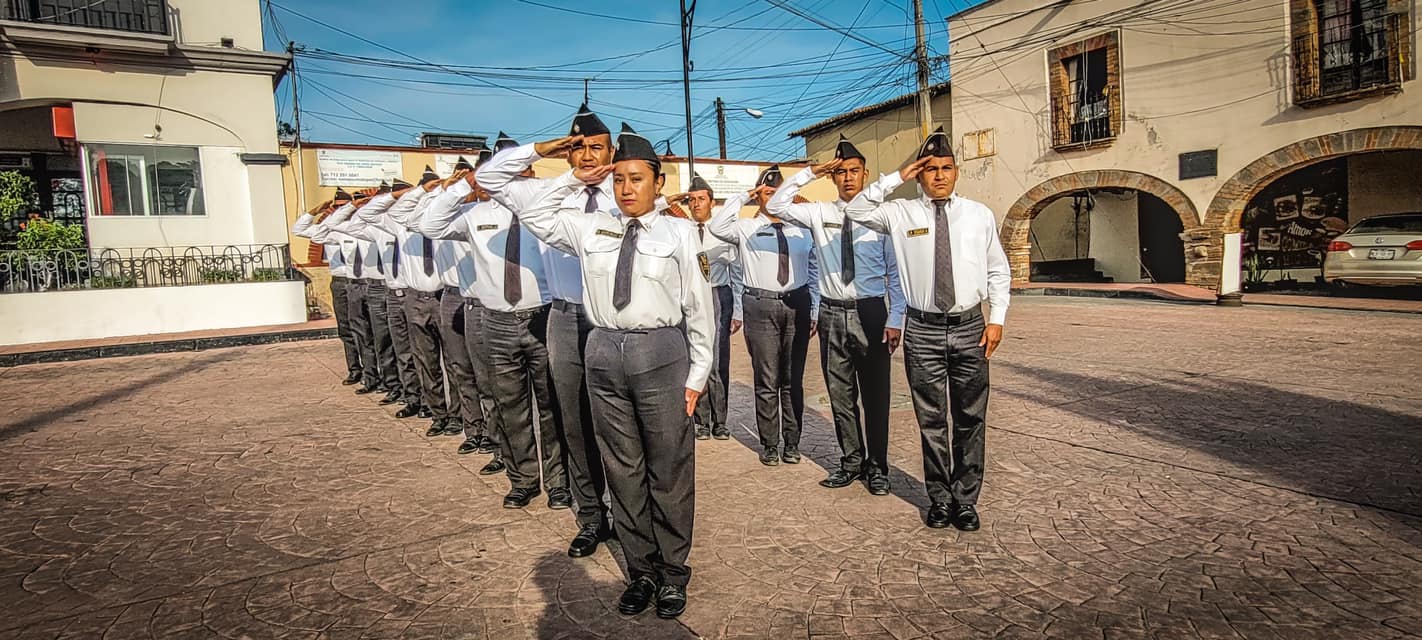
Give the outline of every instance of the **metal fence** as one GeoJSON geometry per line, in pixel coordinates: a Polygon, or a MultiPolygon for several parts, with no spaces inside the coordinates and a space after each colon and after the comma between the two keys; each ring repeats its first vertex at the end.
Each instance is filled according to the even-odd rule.
{"type": "Polygon", "coordinates": [[[168,35],[167,0],[0,0],[0,19],[39,23],[125,31],[161,35],[168,35]]]}
{"type": "Polygon", "coordinates": [[[298,278],[289,258],[288,245],[243,245],[43,251],[27,250],[0,251],[0,294],[71,290],[161,287],[223,283],[288,281],[298,278]]]}

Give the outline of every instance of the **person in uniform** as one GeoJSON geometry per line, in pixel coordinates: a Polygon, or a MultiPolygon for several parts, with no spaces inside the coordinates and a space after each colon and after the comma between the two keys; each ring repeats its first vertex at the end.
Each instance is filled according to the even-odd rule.
{"type": "Polygon", "coordinates": [[[740,262],[736,246],[717,237],[705,229],[714,209],[714,191],[700,175],[694,175],[687,192],[669,197],[671,215],[688,219],[694,224],[702,253],[707,257],[708,274],[713,293],[713,317],[716,321],[715,363],[705,394],[700,398],[694,418],[696,439],[700,440],[715,439],[728,440],[731,434],[727,425],[730,354],[730,337],[741,329],[742,321],[742,296],[744,292],[740,262]]]}
{"type": "MultiPolygon", "coordinates": [[[[399,381],[399,389],[391,392],[379,402],[383,405],[404,402],[406,406],[421,409],[421,416],[433,410],[425,404],[407,319],[406,302],[409,295],[408,272],[401,270],[400,257],[402,248],[399,236],[379,226],[366,227],[368,236],[375,242],[380,251],[386,288],[386,303],[385,310],[399,381]]],[[[358,208],[350,224],[367,225],[366,219],[379,219],[393,203],[392,199],[381,197],[378,207],[369,206],[377,202],[373,197],[365,207],[358,208]]],[[[394,197],[390,185],[382,181],[376,192],[377,196],[394,197]]]]}
{"type": "MultiPolygon", "coordinates": [[[[348,373],[341,383],[348,386],[358,384],[362,381],[362,369],[359,346],[351,326],[347,288],[351,277],[350,268],[341,249],[340,241],[327,238],[328,242],[311,242],[322,246],[324,257],[329,267],[332,308],[337,324],[337,333],[342,345],[348,373]]],[[[290,231],[295,236],[311,239],[318,216],[323,218],[333,212],[336,206],[334,200],[328,201],[299,217],[290,231]]]]}
{"type": "MultiPolygon", "coordinates": [[[[546,253],[548,286],[553,300],[548,322],[548,351],[558,409],[557,431],[562,437],[550,443],[560,454],[566,449],[568,470],[581,531],[570,549],[570,554],[591,553],[597,544],[588,545],[607,530],[607,510],[602,500],[607,485],[593,429],[584,366],[587,339],[592,327],[583,307],[583,287],[580,263],[577,257],[557,250],[546,253]]],[[[604,123],[583,104],[572,121],[569,136],[540,143],[523,145],[498,152],[477,171],[477,183],[499,202],[520,218],[542,192],[551,187],[553,180],[523,177],[537,160],[564,153],[571,168],[587,169],[610,164],[613,154],[612,137],[604,123]],[[575,146],[566,143],[573,138],[579,141],[575,146]]],[[[611,175],[603,183],[587,185],[575,196],[584,211],[610,210],[614,207],[611,175]]]]}
{"type": "Polygon", "coordinates": [[[766,211],[765,205],[783,179],[777,164],[762,172],[752,192],[731,194],[706,226],[712,234],[738,247],[741,257],[745,287],[743,299],[745,337],[753,368],[757,425],[762,449],[760,460],[765,466],[777,466],[782,459],[789,465],[801,462],[799,447],[804,406],[803,376],[809,341],[814,332],[813,324],[819,302],[818,266],[810,231],[786,224],[766,211]],[[760,209],[753,218],[740,219],[740,209],[753,196],[760,209]]]}
{"type": "MultiPolygon", "coordinates": [[[[620,612],[635,616],[655,601],[658,617],[673,618],[684,612],[690,571],[685,562],[691,547],[694,516],[695,446],[688,423],[713,366],[712,292],[693,226],[684,220],[658,214],[658,193],[664,183],[660,162],[650,142],[624,124],[613,164],[574,169],[555,180],[521,217],[524,227],[551,246],[581,259],[587,314],[594,327],[588,339],[586,367],[594,422],[612,496],[614,524],[625,553],[630,582],[619,602],[620,612]],[[590,185],[602,185],[613,177],[614,207],[587,212],[580,194],[590,185]]],[[[585,137],[563,138],[549,153],[589,143],[585,137]]]]}
{"type": "Polygon", "coordinates": [[[890,355],[899,345],[904,321],[905,302],[892,245],[888,237],[844,217],[844,207],[862,191],[865,180],[865,157],[842,135],[831,162],[802,169],[781,186],[765,206],[769,214],[811,231],[819,264],[820,310],[816,323],[820,340],[821,363],[842,456],[838,467],[819,483],[826,488],[845,488],[862,476],[871,495],[889,494],[887,452],[889,423],[890,355]],[[794,202],[801,189],[819,177],[830,177],[838,190],[836,202],[794,202]],[[860,414],[861,399],[863,404],[863,423],[860,414]]]}
{"type": "Polygon", "coordinates": [[[940,127],[925,140],[915,160],[899,171],[885,175],[854,198],[844,210],[848,219],[891,237],[909,307],[904,343],[906,369],[921,436],[925,483],[932,504],[926,516],[926,526],[974,531],[981,526],[976,504],[980,493],[985,463],[984,438],[989,392],[989,360],[1000,343],[1009,303],[1010,273],[1008,261],[1000,244],[995,217],[987,206],[955,194],[958,170],[949,139],[940,127]],[[910,179],[918,182],[921,194],[918,198],[886,201],[889,193],[910,179]],[[986,322],[981,308],[985,299],[989,306],[986,322]]]}

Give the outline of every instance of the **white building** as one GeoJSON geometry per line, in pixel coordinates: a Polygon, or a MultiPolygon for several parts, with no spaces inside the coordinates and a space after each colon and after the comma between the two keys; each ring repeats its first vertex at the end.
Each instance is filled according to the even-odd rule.
{"type": "Polygon", "coordinates": [[[9,344],[301,322],[307,318],[302,283],[290,281],[286,221],[273,91],[289,64],[288,56],[264,52],[259,0],[8,0],[0,3],[0,169],[17,169],[37,182],[41,207],[60,219],[85,223],[90,254],[50,260],[48,265],[11,258],[0,265],[0,344],[9,344]]]}
{"type": "Polygon", "coordinates": [[[1422,89],[1415,80],[1415,40],[1420,26],[1410,0],[991,0],[949,18],[954,129],[960,145],[960,194],[986,202],[1003,221],[1002,236],[1014,266],[1014,279],[1104,276],[1119,281],[1187,282],[1228,292],[1238,290],[1242,256],[1261,271],[1256,278],[1313,281],[1326,242],[1353,221],[1369,215],[1422,210],[1422,182],[1415,177],[1422,162],[1422,89]]]}

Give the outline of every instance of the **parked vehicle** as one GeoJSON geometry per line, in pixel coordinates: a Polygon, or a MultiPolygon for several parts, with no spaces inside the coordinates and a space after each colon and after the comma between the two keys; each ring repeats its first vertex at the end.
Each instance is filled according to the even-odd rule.
{"type": "Polygon", "coordinates": [[[1330,284],[1342,283],[1360,285],[1422,285],[1422,212],[1370,217],[1362,220],[1330,243],[1323,265],[1323,278],[1330,284]]]}

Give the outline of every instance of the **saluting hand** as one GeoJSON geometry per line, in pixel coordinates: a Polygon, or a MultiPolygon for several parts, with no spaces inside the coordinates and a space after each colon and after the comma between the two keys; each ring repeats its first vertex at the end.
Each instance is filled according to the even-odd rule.
{"type": "Polygon", "coordinates": [[[902,329],[888,327],[884,329],[883,341],[887,346],[889,354],[893,355],[902,342],[902,329]]]}
{"type": "Polygon", "coordinates": [[[455,171],[452,175],[445,179],[441,183],[446,189],[452,186],[461,180],[465,179],[466,176],[472,173],[472,171],[465,169],[460,169],[455,171]]]}
{"type": "Polygon", "coordinates": [[[609,164],[583,169],[577,169],[573,170],[574,177],[586,184],[591,185],[597,185],[604,181],[608,175],[612,173],[614,166],[609,164]]]}
{"type": "Polygon", "coordinates": [[[985,358],[990,359],[1002,341],[1003,335],[1003,326],[999,324],[988,324],[985,328],[984,332],[978,346],[986,346],[985,358]]]}
{"type": "Polygon", "coordinates": [[[823,177],[832,174],[836,169],[842,165],[843,159],[836,158],[826,163],[811,166],[811,170],[816,177],[823,177]]]}
{"type": "Polygon", "coordinates": [[[551,158],[560,157],[575,146],[583,141],[583,136],[578,135],[576,136],[567,136],[553,139],[542,142],[535,143],[534,148],[537,154],[544,158],[551,158]]]}
{"type": "Polygon", "coordinates": [[[920,174],[930,161],[932,157],[925,157],[916,160],[900,169],[899,173],[902,180],[906,182],[913,180],[920,174]]]}
{"type": "Polygon", "coordinates": [[[689,417],[693,415],[700,396],[703,392],[686,387],[685,391],[686,409],[686,415],[689,417]]]}

